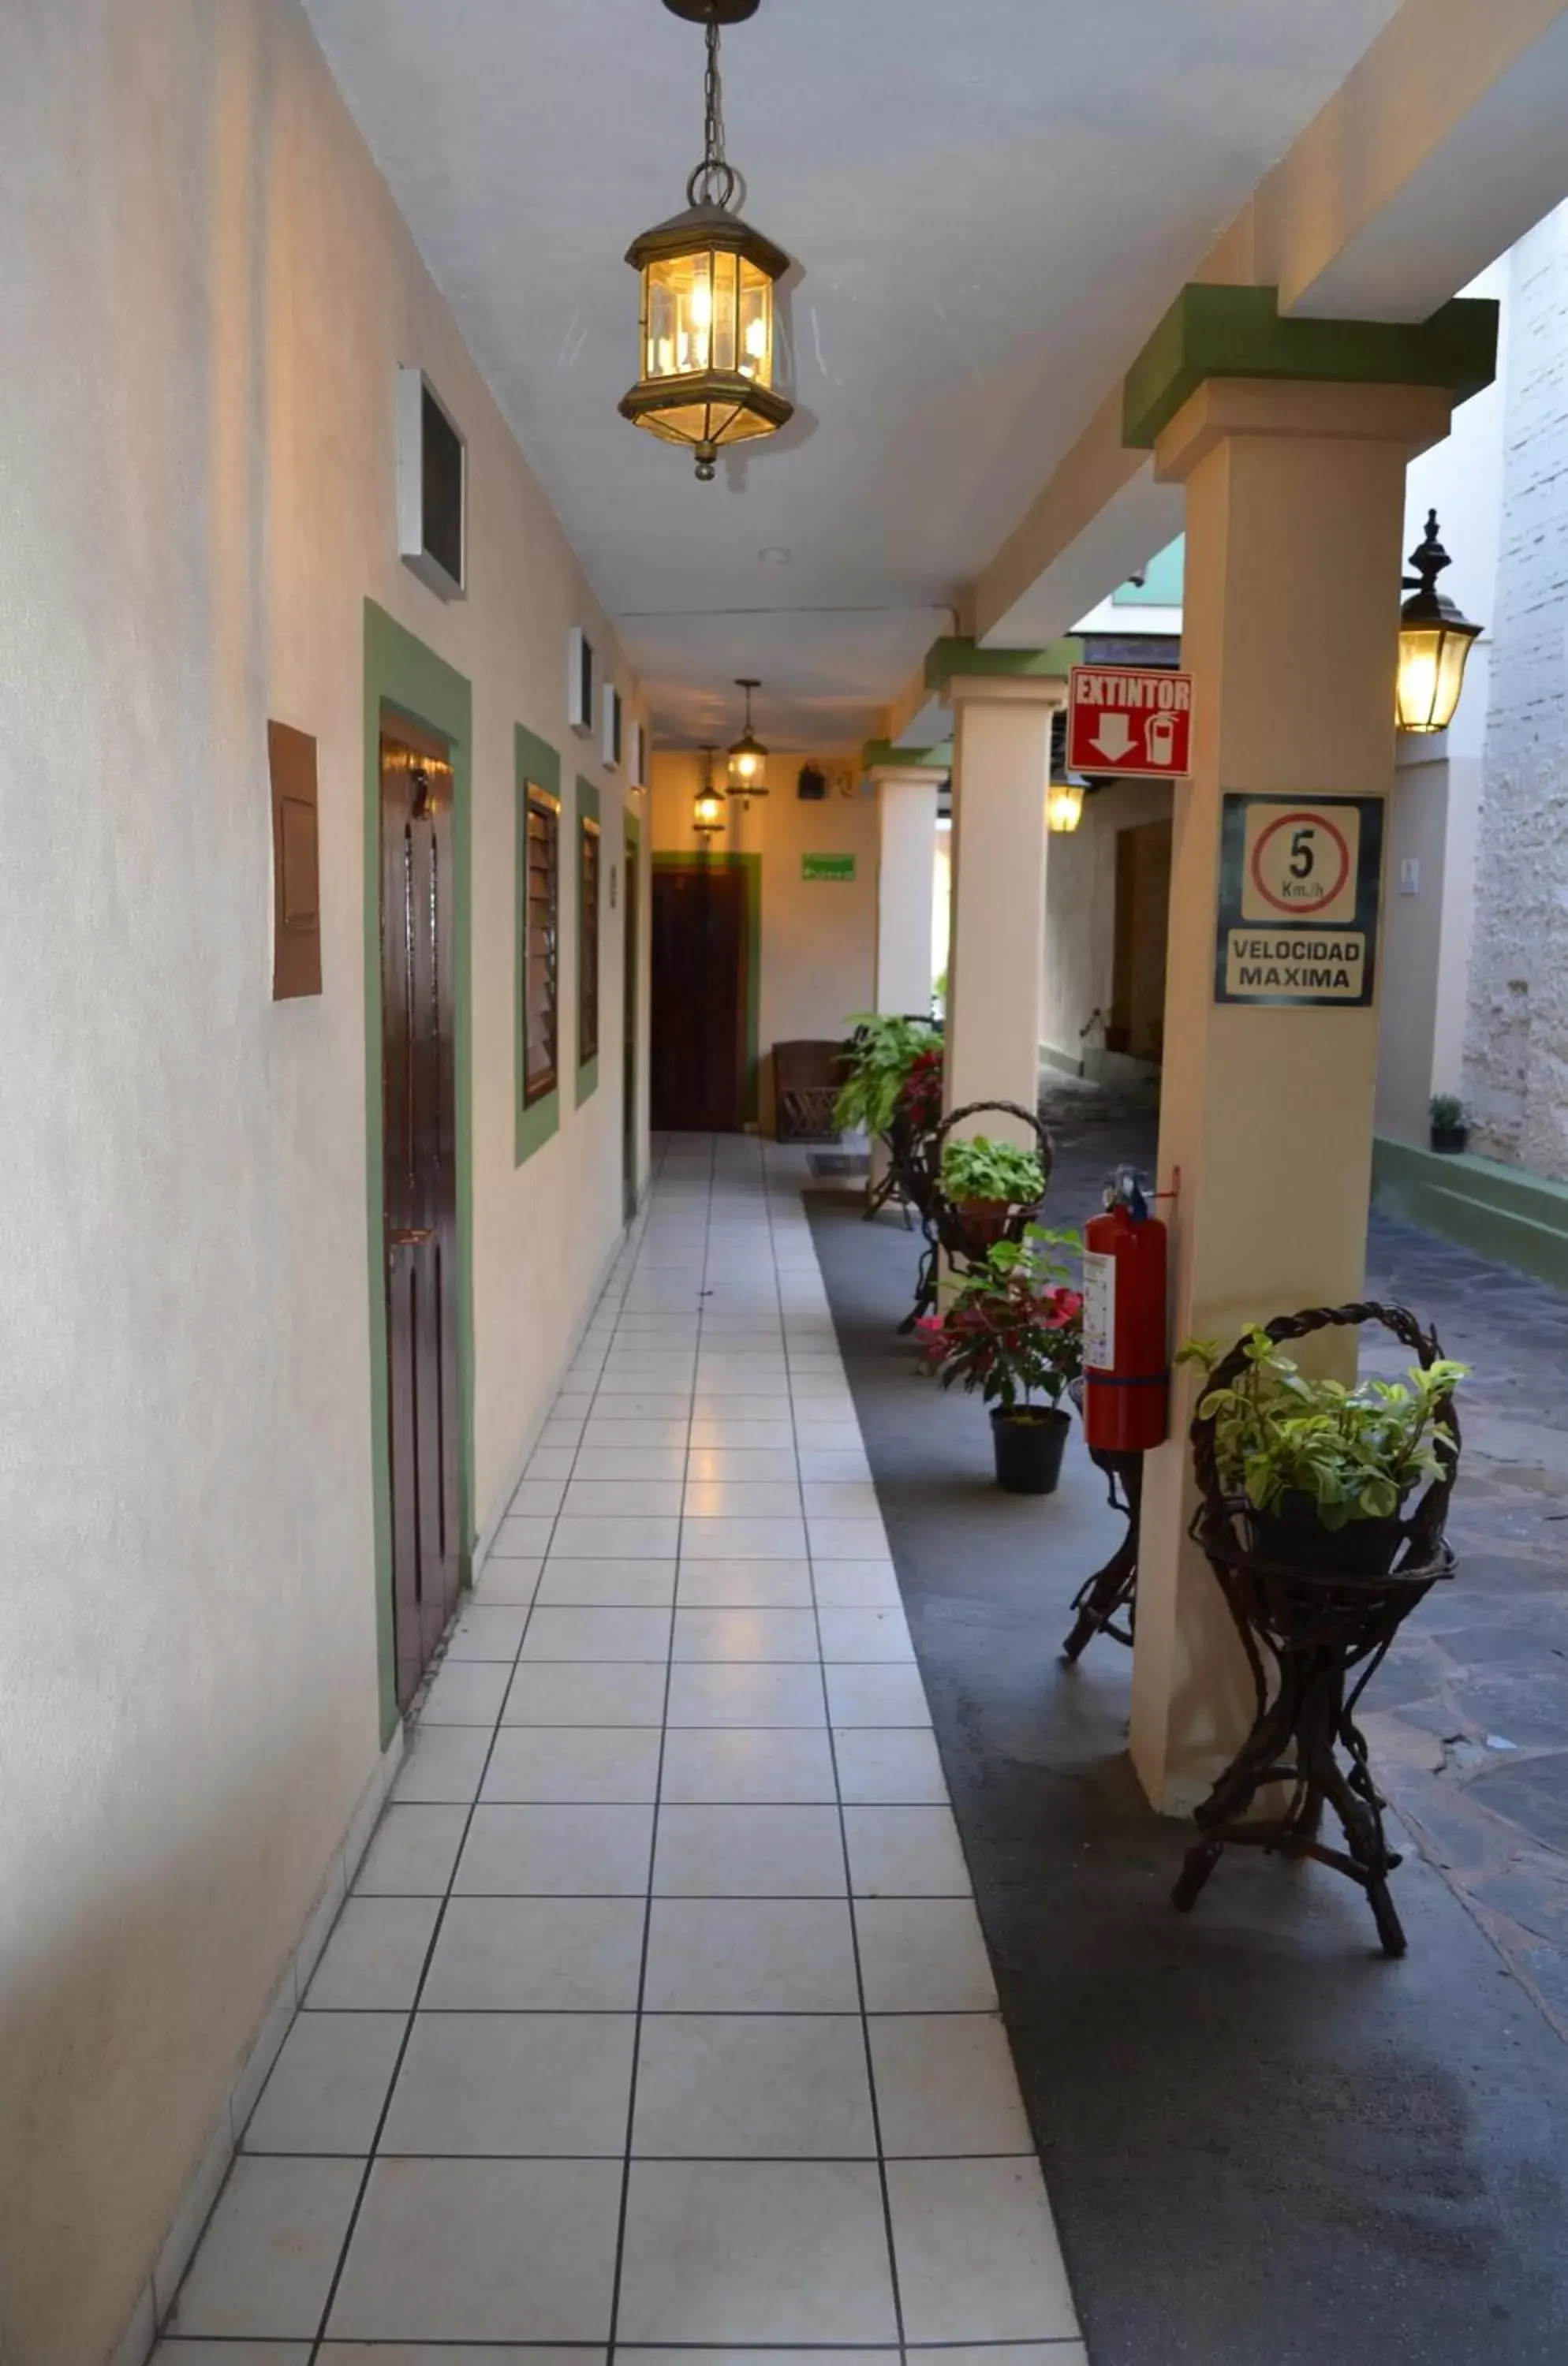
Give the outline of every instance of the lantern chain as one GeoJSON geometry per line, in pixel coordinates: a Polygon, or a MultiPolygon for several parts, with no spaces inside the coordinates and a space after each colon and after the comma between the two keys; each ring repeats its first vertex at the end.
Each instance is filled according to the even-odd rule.
{"type": "Polygon", "coordinates": [[[725,158],[719,52],[720,25],[710,1],[705,28],[704,159],[688,178],[687,194],[690,204],[729,208],[737,192],[739,178],[725,158]]]}

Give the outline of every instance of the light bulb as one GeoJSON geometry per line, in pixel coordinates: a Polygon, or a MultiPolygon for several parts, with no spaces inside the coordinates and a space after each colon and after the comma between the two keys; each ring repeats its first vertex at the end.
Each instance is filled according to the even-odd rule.
{"type": "Polygon", "coordinates": [[[745,341],[747,353],[759,361],[764,355],[766,348],[766,324],[759,314],[751,320],[747,329],[745,341]]]}
{"type": "Polygon", "coordinates": [[[711,326],[713,309],[712,290],[709,279],[705,276],[694,281],[691,296],[690,313],[694,327],[705,332],[711,326]]]}
{"type": "Polygon", "coordinates": [[[739,757],[737,768],[741,778],[750,781],[754,775],[757,769],[757,758],[752,754],[747,751],[739,757]]]}

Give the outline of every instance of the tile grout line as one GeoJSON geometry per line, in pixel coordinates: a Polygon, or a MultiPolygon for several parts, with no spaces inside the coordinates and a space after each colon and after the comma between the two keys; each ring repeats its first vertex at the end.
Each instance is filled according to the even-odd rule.
{"type": "MultiPolygon", "coordinates": [[[[884,2149],[846,1820],[821,1633],[815,1564],[809,1528],[806,1527],[807,1551],[828,1745],[833,1775],[853,1966],[897,2339],[900,2354],[905,2352],[907,2336],[892,2214],[889,2181],[884,2149]]],[[[785,1313],[764,1153],[761,1159],[764,1205],[781,1325],[785,1325],[785,1313]]],[[[790,1396],[790,1420],[799,1473],[798,1426],[793,1388],[790,1396]]]]}
{"type": "MultiPolygon", "coordinates": [[[[548,1557],[549,1544],[546,1544],[511,1665],[511,1676],[498,1707],[473,1799],[468,1803],[446,1884],[420,1967],[402,2036],[372,2135],[362,2174],[309,2352],[308,2366],[318,2366],[349,2255],[359,2225],[373,2172],[380,2156],[380,2143],[418,2019],[422,2000],[466,1848],[502,1727],[505,1705],[522,1659],[548,1557]]],[[[558,1511],[551,1516],[550,1541],[560,1515],[558,1511]]],[[[590,1328],[603,1299],[604,1291],[590,1318],[590,1328]]],[[[581,1451],[581,1435],[572,1455],[581,1451]]]]}
{"type": "MultiPolygon", "coordinates": [[[[662,1711],[660,1720],[649,1853],[648,1880],[635,2013],[624,2155],[605,2349],[605,2366],[615,2366],[620,2321],[639,2073],[654,1898],[654,1884],[673,1664],[674,1624],[680,1592],[681,1548],[683,1537],[685,1478],[682,1479],[682,1511],[677,1515],[674,1581],[671,1594],[662,1711]]],[[[710,1139],[706,1207],[701,1272],[698,1278],[696,1345],[687,1413],[685,1448],[688,1462],[700,1363],[704,1301],[706,1290],[711,1234],[714,1170],[717,1155],[710,1139]]],[[[650,1210],[657,1192],[657,1182],[650,1195],[650,1210]]]]}

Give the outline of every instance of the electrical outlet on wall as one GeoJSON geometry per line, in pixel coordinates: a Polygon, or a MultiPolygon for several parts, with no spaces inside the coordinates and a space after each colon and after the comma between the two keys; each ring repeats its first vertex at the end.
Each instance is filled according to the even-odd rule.
{"type": "Polygon", "coordinates": [[[1412,857],[1402,859],[1399,869],[1399,894],[1414,896],[1419,893],[1420,882],[1420,866],[1418,858],[1412,857]]]}

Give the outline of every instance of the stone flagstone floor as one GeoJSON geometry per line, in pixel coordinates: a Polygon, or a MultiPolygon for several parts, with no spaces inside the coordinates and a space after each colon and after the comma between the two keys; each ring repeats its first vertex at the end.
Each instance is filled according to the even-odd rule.
{"type": "Polygon", "coordinates": [[[682,1136],[664,1145],[648,1214],[607,1290],[423,1706],[395,1793],[256,2108],[156,2353],[164,2366],[479,2366],[563,2354],[770,2352],[938,2351],[954,2366],[1085,2366],[1077,2324],[798,1186],[805,1162],[750,1140],[682,1136]]]}

